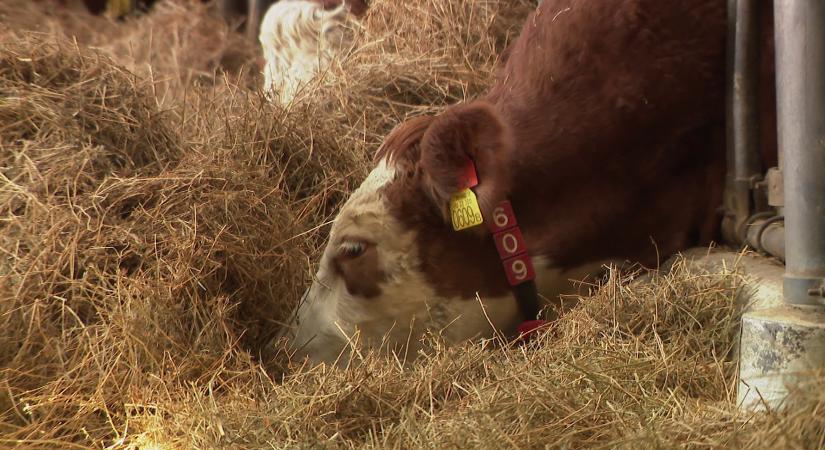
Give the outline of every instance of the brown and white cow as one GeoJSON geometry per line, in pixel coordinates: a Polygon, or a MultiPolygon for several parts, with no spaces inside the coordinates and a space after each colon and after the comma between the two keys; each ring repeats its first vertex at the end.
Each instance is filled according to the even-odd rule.
{"type": "Polygon", "coordinates": [[[353,20],[364,15],[368,7],[364,0],[280,0],[269,7],[261,23],[259,39],[262,47],[265,62],[264,69],[264,91],[272,101],[285,105],[290,103],[301,89],[318,73],[325,69],[334,55],[351,45],[351,34],[349,29],[353,20]]]}
{"type": "Polygon", "coordinates": [[[343,206],[334,223],[313,284],[299,307],[288,338],[298,354],[316,362],[346,361],[352,347],[388,349],[415,356],[423,334],[434,331],[451,343],[511,330],[522,320],[491,234],[484,225],[454,232],[448,205],[452,196],[464,187],[461,182],[468,158],[474,162],[480,182],[474,190],[484,219],[489,223],[499,202],[509,199],[537,273],[537,284],[547,299],[571,288],[568,279],[578,277],[607,261],[631,261],[655,266],[658,259],[691,246],[709,243],[717,235],[725,166],[724,137],[724,104],[726,8],[725,0],[545,0],[527,20],[492,88],[481,98],[450,107],[435,117],[417,117],[396,126],[376,155],[377,166],[343,206]]]}

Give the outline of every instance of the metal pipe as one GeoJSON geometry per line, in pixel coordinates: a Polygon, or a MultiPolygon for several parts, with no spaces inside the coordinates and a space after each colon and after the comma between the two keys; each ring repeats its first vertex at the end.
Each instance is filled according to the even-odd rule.
{"type": "Polygon", "coordinates": [[[248,0],[246,32],[249,39],[254,42],[258,42],[259,36],[259,32],[262,19],[267,9],[273,1],[268,0],[248,0]]]}
{"type": "Polygon", "coordinates": [[[756,181],[760,179],[762,172],[760,156],[759,127],[759,76],[760,36],[759,29],[761,0],[728,0],[728,45],[729,53],[728,57],[727,116],[728,167],[725,202],[726,216],[723,225],[724,239],[740,244],[746,241],[746,227],[747,221],[754,209],[753,190],[756,181]]]}
{"type": "Polygon", "coordinates": [[[786,271],[783,283],[785,301],[794,304],[819,304],[822,300],[822,282],[825,277],[825,2],[818,0],[775,0],[776,78],[779,146],[783,151],[783,173],[786,239],[786,271]]]}
{"type": "Polygon", "coordinates": [[[727,0],[727,38],[726,47],[727,51],[726,72],[726,99],[725,103],[726,131],[726,167],[725,186],[723,200],[723,208],[724,214],[721,228],[723,240],[729,243],[737,244],[735,225],[734,198],[735,160],[733,150],[734,145],[733,120],[734,65],[736,9],[737,0],[727,0]]]}
{"type": "Polygon", "coordinates": [[[749,197],[754,180],[762,175],[760,156],[759,121],[759,100],[760,44],[759,21],[761,0],[737,0],[734,65],[734,95],[733,112],[735,171],[735,180],[739,189],[749,197]]]}
{"type": "Polygon", "coordinates": [[[783,261],[785,260],[785,229],[782,215],[766,218],[760,218],[752,221],[747,228],[747,244],[757,250],[778,258],[783,261]]]}
{"type": "Polygon", "coordinates": [[[734,245],[739,243],[736,231],[736,222],[737,215],[735,211],[735,169],[733,119],[734,87],[734,65],[736,18],[736,8],[737,0],[727,0],[727,42],[726,93],[726,171],[723,205],[724,215],[721,228],[723,240],[734,245]]]}

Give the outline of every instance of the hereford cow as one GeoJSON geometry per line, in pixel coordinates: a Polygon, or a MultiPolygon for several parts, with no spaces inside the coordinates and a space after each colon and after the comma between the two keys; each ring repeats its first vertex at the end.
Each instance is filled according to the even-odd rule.
{"type": "Polygon", "coordinates": [[[334,55],[350,45],[349,22],[354,18],[360,17],[366,12],[367,6],[364,0],[282,0],[273,4],[267,11],[261,24],[259,37],[265,61],[264,70],[264,91],[271,100],[285,105],[290,103],[304,85],[327,66],[334,55]]]}
{"type": "Polygon", "coordinates": [[[522,320],[536,313],[534,286],[549,299],[571,288],[568,279],[578,277],[607,261],[633,261],[652,266],[675,251],[710,242],[717,235],[725,169],[724,108],[726,4],[724,0],[546,0],[530,15],[490,90],[482,98],[450,107],[437,116],[408,119],[391,132],[376,155],[376,167],[344,205],[334,223],[313,284],[300,305],[288,338],[298,354],[316,362],[346,361],[352,347],[390,349],[402,356],[416,355],[425,332],[440,334],[449,344],[512,330],[522,320]]]}

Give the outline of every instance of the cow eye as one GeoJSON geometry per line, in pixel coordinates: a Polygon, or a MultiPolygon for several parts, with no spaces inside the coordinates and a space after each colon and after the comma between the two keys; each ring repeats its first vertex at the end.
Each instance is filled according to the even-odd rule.
{"type": "Polygon", "coordinates": [[[340,256],[352,259],[360,256],[364,253],[366,249],[366,245],[364,242],[356,241],[346,241],[342,242],[339,248],[339,256],[340,256]]]}

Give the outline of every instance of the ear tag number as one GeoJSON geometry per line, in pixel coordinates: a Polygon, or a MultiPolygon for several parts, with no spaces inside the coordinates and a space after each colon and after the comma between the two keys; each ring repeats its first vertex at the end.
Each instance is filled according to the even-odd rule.
{"type": "Polygon", "coordinates": [[[450,200],[450,209],[453,227],[455,231],[458,231],[479,225],[483,223],[483,218],[478,203],[476,195],[472,190],[467,188],[453,195],[450,200]]]}

